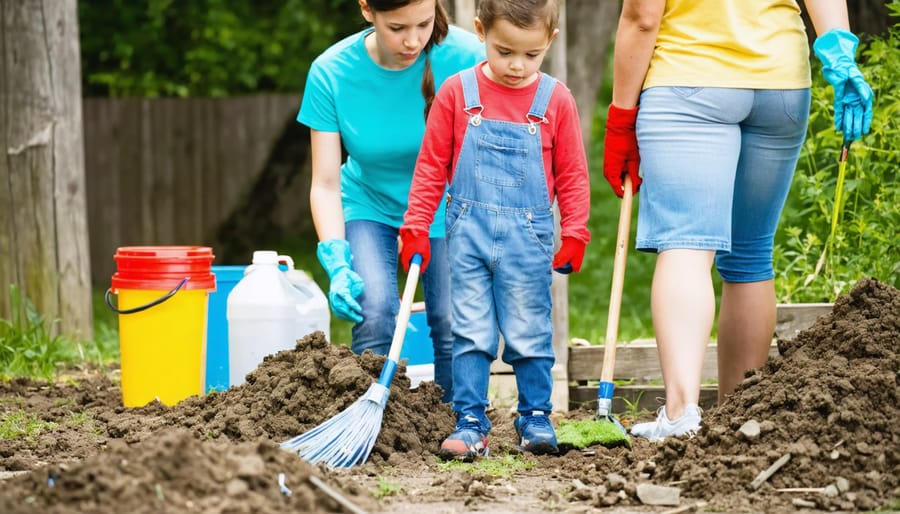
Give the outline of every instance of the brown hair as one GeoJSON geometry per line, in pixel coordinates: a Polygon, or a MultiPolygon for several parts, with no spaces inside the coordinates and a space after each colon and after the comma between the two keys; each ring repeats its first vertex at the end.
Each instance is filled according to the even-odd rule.
{"type": "Polygon", "coordinates": [[[497,20],[504,19],[516,26],[522,28],[533,28],[542,24],[546,27],[548,34],[552,35],[558,27],[559,19],[559,0],[481,0],[478,12],[478,17],[484,27],[485,31],[489,30],[497,20]]]}
{"type": "MultiPolygon", "coordinates": [[[[427,117],[435,96],[435,85],[433,72],[431,66],[429,54],[434,45],[441,43],[449,32],[450,23],[448,14],[441,0],[435,0],[435,16],[432,34],[424,49],[426,55],[425,68],[421,85],[421,90],[425,103],[424,116],[427,117]]],[[[366,0],[370,8],[375,12],[392,11],[423,0],[366,0]]]]}

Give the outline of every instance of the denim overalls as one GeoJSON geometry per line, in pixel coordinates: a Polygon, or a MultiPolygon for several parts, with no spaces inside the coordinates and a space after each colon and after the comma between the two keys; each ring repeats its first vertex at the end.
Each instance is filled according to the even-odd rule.
{"type": "Polygon", "coordinates": [[[513,366],[517,381],[519,412],[551,411],[553,353],[550,286],[555,224],[544,170],[540,126],[557,81],[543,73],[529,113],[523,113],[522,123],[488,119],[490,111],[481,105],[474,69],[461,72],[468,123],[449,193],[446,220],[451,279],[453,350],[453,408],[459,417],[472,416],[478,419],[486,433],[491,425],[485,414],[491,363],[496,359],[500,333],[504,338],[503,361],[513,366]]]}

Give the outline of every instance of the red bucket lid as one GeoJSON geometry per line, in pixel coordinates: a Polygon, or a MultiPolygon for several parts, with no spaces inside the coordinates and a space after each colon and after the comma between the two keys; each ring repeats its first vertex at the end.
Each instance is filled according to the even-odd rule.
{"type": "Polygon", "coordinates": [[[117,264],[117,269],[112,278],[112,290],[116,293],[119,289],[134,290],[169,290],[175,288],[183,279],[189,278],[183,289],[192,290],[202,289],[215,291],[216,285],[215,276],[210,269],[214,256],[210,247],[196,246],[134,246],[118,248],[114,257],[117,264]]]}

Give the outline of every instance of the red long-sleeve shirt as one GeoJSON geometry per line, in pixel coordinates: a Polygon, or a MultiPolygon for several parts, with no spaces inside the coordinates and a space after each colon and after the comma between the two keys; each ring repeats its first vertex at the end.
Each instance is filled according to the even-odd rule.
{"type": "MultiPolygon", "coordinates": [[[[590,233],[586,226],[590,208],[590,189],[588,168],[582,139],[580,121],[574,97],[564,84],[557,82],[545,113],[546,123],[540,123],[543,161],[550,201],[557,199],[560,211],[561,237],[571,237],[587,243],[590,239],[590,233]]],[[[468,121],[461,81],[458,74],[447,79],[437,93],[428,118],[425,135],[417,160],[404,221],[405,227],[416,233],[426,233],[447,185],[452,182],[468,121]]],[[[484,75],[481,63],[475,67],[484,118],[524,123],[540,81],[536,80],[525,88],[510,88],[496,83],[484,75]]]]}

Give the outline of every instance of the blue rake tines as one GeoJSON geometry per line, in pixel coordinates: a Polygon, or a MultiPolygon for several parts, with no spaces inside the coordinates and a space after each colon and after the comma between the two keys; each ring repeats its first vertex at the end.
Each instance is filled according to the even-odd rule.
{"type": "Polygon", "coordinates": [[[298,453],[300,457],[314,464],[321,462],[332,468],[347,468],[363,463],[368,459],[381,428],[384,410],[390,390],[379,382],[371,385],[366,394],[357,400],[342,412],[307,432],[282,443],[281,447],[286,450],[298,453]]]}

